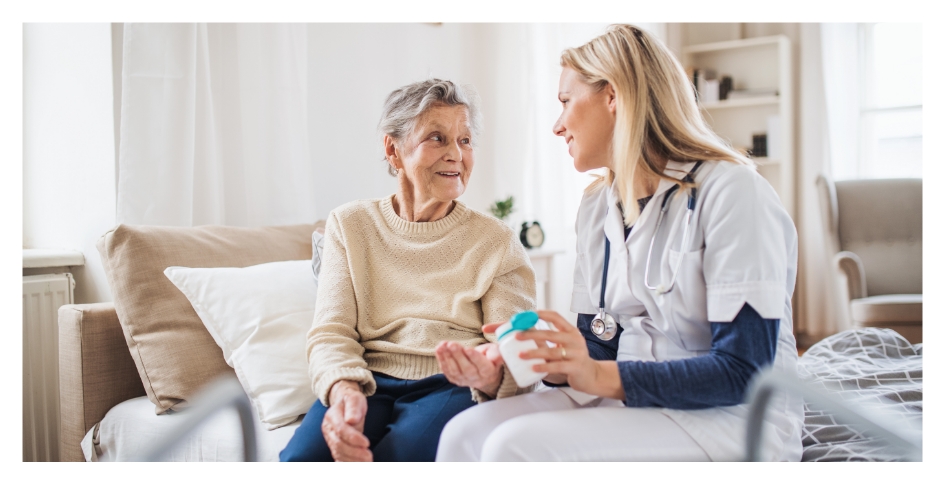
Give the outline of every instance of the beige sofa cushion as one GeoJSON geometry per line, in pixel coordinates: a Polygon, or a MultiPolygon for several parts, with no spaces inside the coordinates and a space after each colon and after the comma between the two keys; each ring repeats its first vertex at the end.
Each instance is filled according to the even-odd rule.
{"type": "Polygon", "coordinates": [[[149,399],[155,404],[157,413],[186,406],[186,399],[218,375],[234,372],[225,362],[221,349],[217,346],[187,299],[162,273],[168,266],[183,266],[195,268],[220,267],[243,267],[277,261],[308,259],[312,255],[311,236],[316,224],[255,228],[204,226],[191,228],[119,225],[104,235],[97,244],[113,296],[115,307],[125,338],[149,399]]]}
{"type": "Polygon", "coordinates": [[[922,323],[922,294],[900,294],[898,295],[879,295],[865,298],[861,298],[851,301],[851,315],[854,321],[865,324],[872,322],[895,322],[906,323],[911,322],[922,323]]]}
{"type": "Polygon", "coordinates": [[[897,332],[913,344],[922,343],[922,294],[896,294],[894,295],[880,295],[852,300],[850,306],[854,326],[859,328],[870,327],[888,328],[897,332]]]}

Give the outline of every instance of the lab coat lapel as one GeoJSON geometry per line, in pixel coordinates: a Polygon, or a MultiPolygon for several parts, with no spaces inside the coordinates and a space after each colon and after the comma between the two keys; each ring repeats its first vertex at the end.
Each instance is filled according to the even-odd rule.
{"type": "MultiPolygon", "coordinates": [[[[664,171],[664,175],[680,180],[684,178],[694,166],[696,162],[681,163],[679,162],[669,161],[664,171]]],[[[656,192],[653,198],[662,198],[662,194],[663,194],[677,184],[661,178],[656,192]]]]}
{"type": "MultiPolygon", "coordinates": [[[[631,247],[633,243],[645,233],[653,235],[644,229],[651,219],[655,222],[659,215],[660,207],[663,198],[666,192],[677,184],[664,179],[661,179],[650,203],[646,207],[634,225],[634,229],[627,240],[627,247],[631,247]]],[[[679,162],[669,161],[663,174],[681,180],[688,174],[696,162],[681,163],[679,162]]]]}
{"type": "MultiPolygon", "coordinates": [[[[630,247],[635,240],[640,238],[642,233],[646,232],[639,229],[644,228],[650,219],[655,220],[659,212],[659,206],[665,193],[677,184],[664,179],[660,179],[657,189],[653,196],[652,200],[656,202],[655,204],[648,204],[634,225],[634,229],[626,241],[626,246],[630,247]]],[[[681,163],[679,162],[669,161],[663,174],[680,180],[685,177],[695,164],[696,162],[681,163]]],[[[612,185],[608,196],[617,199],[616,190],[612,185]]],[[[623,231],[623,224],[620,220],[620,230],[623,231]]]]}

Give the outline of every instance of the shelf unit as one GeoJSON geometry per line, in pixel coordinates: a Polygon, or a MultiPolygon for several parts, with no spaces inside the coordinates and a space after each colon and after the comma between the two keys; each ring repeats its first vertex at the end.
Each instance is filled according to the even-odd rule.
{"type": "Polygon", "coordinates": [[[702,103],[701,107],[706,110],[756,106],[773,106],[779,104],[780,100],[779,96],[764,96],[760,97],[752,98],[728,99],[709,103],[702,103]]]}
{"type": "Polygon", "coordinates": [[[734,89],[775,89],[778,94],[747,98],[728,99],[710,103],[699,103],[707,121],[714,131],[737,148],[750,148],[753,134],[768,132],[768,119],[775,115],[779,119],[777,132],[769,134],[769,149],[775,139],[778,153],[769,153],[769,157],[755,158],[759,173],[774,187],[788,213],[794,218],[796,213],[795,199],[794,108],[793,78],[790,41],[786,36],[776,35],[685,46],[681,50],[681,63],[688,68],[715,70],[719,77],[727,75],[732,77],[734,89]]]}

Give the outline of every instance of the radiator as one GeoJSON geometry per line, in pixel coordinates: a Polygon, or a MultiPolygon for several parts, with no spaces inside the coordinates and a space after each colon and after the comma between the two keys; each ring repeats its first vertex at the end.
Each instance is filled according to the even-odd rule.
{"type": "Polygon", "coordinates": [[[58,335],[58,310],[60,306],[73,303],[74,280],[70,273],[23,276],[23,461],[59,461],[60,414],[59,409],[58,335]]]}

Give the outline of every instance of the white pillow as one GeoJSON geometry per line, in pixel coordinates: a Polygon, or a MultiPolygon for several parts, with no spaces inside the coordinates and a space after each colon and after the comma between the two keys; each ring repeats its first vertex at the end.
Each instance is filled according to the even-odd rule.
{"type": "Polygon", "coordinates": [[[316,399],[311,387],[305,350],[307,333],[313,323],[317,286],[313,278],[311,260],[266,263],[244,268],[199,268],[169,267],[163,272],[188,299],[213,338],[223,351],[226,362],[235,370],[239,380],[258,413],[261,421],[267,424],[270,430],[289,424],[308,411],[316,399]]]}

